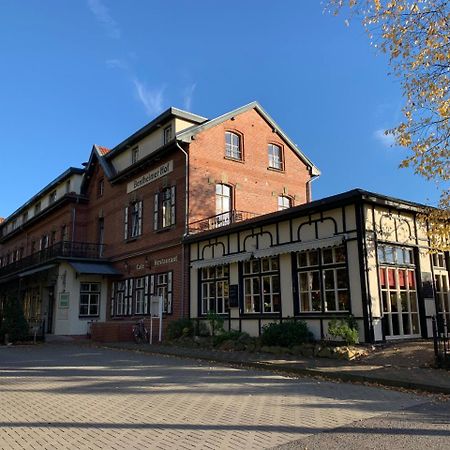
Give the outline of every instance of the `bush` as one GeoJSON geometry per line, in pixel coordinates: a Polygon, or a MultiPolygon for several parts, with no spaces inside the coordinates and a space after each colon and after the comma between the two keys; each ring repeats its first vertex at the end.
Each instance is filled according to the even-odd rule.
{"type": "Polygon", "coordinates": [[[167,327],[167,336],[169,340],[177,339],[183,336],[194,336],[194,322],[186,318],[182,318],[177,320],[170,322],[167,327]]]}
{"type": "Polygon", "coordinates": [[[3,342],[7,333],[9,341],[13,342],[26,340],[29,336],[29,326],[27,320],[25,319],[22,307],[19,301],[15,298],[10,297],[6,301],[4,306],[3,319],[0,329],[0,335],[3,342]]]}
{"type": "Polygon", "coordinates": [[[358,325],[356,321],[353,316],[349,316],[341,319],[334,319],[329,322],[328,327],[328,334],[333,337],[343,339],[347,345],[353,345],[359,343],[358,325]]]}
{"type": "Polygon", "coordinates": [[[272,346],[291,347],[300,344],[313,341],[313,335],[309,330],[305,321],[299,321],[289,320],[278,323],[271,323],[263,326],[262,330],[261,341],[262,345],[267,346],[272,346]]]}
{"type": "Polygon", "coordinates": [[[218,333],[220,333],[224,331],[223,327],[224,325],[224,318],[218,314],[212,311],[207,312],[207,319],[210,325],[211,334],[213,337],[218,333]]]}
{"type": "Polygon", "coordinates": [[[214,337],[213,341],[213,345],[216,346],[220,346],[223,342],[232,340],[233,341],[243,340],[247,340],[251,337],[247,334],[249,333],[242,332],[235,330],[231,330],[227,332],[224,332],[214,337]]]}

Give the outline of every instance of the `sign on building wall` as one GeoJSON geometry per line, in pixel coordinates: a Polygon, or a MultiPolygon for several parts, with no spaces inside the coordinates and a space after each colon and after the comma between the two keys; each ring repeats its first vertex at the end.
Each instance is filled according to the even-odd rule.
{"type": "Polygon", "coordinates": [[[69,307],[69,298],[70,300],[69,293],[67,292],[62,292],[64,293],[60,293],[59,301],[59,305],[58,305],[60,309],[68,309],[69,307]]]}
{"type": "Polygon", "coordinates": [[[173,160],[171,160],[157,168],[132,181],[127,184],[127,193],[130,193],[136,190],[141,188],[150,183],[173,171],[173,160]]]}

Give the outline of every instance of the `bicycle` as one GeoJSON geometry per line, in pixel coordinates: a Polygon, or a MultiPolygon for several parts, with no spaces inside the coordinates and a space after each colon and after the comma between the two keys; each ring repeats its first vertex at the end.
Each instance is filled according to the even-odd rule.
{"type": "Polygon", "coordinates": [[[144,319],[140,319],[133,327],[132,330],[132,334],[133,338],[136,343],[149,342],[149,338],[150,336],[149,330],[145,327],[144,319]]]}

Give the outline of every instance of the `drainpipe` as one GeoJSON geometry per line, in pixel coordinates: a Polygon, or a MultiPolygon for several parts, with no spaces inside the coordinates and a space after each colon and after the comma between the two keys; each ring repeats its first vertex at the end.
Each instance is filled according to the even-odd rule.
{"type": "MultiPolygon", "coordinates": [[[[185,158],[185,219],[184,230],[183,239],[188,235],[189,231],[188,226],[189,228],[189,156],[187,152],[176,142],[177,148],[184,154],[185,158]]],[[[184,316],[185,298],[185,245],[183,242],[182,247],[182,269],[181,292],[181,307],[182,313],[184,316]]]]}
{"type": "Polygon", "coordinates": [[[306,203],[308,203],[312,201],[312,195],[311,184],[312,182],[320,177],[320,175],[311,175],[311,177],[306,183],[306,203]]]}

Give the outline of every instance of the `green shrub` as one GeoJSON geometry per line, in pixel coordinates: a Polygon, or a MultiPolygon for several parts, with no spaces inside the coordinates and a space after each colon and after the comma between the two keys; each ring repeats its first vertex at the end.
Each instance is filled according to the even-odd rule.
{"type": "Polygon", "coordinates": [[[292,346],[308,342],[313,341],[313,335],[309,330],[306,322],[302,321],[287,320],[280,323],[272,323],[262,326],[261,344],[265,346],[271,346],[292,347],[292,346]]]}
{"type": "Polygon", "coordinates": [[[216,346],[220,346],[223,342],[231,340],[235,341],[242,340],[246,340],[250,338],[251,337],[247,334],[249,333],[242,332],[235,330],[229,330],[231,331],[224,332],[214,337],[213,341],[213,345],[216,346]]]}
{"type": "Polygon", "coordinates": [[[349,316],[344,318],[340,319],[335,318],[329,322],[328,327],[328,333],[331,337],[343,339],[347,345],[353,345],[359,343],[358,324],[353,316],[349,316]]]}
{"type": "Polygon", "coordinates": [[[9,297],[4,304],[3,321],[0,328],[0,335],[3,342],[4,338],[7,333],[9,341],[14,342],[27,340],[29,337],[29,326],[27,320],[25,319],[22,307],[19,301],[15,298],[9,297]]]}
{"type": "Polygon", "coordinates": [[[208,327],[206,323],[204,321],[200,320],[197,320],[195,324],[195,334],[196,336],[205,337],[210,336],[210,332],[208,327]]]}
{"type": "Polygon", "coordinates": [[[224,318],[218,314],[212,311],[209,311],[206,316],[208,321],[210,325],[211,335],[214,337],[218,332],[219,334],[225,330],[223,328],[224,324],[224,318]]]}
{"type": "Polygon", "coordinates": [[[167,327],[167,336],[169,340],[177,339],[183,336],[194,336],[194,322],[186,318],[182,318],[177,320],[170,322],[167,327]]]}

